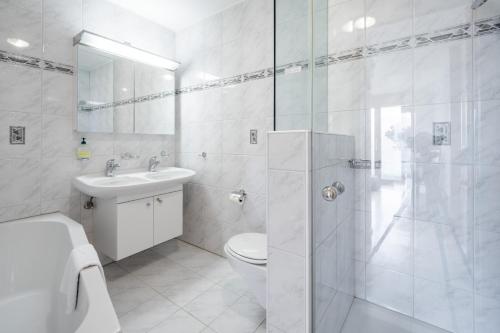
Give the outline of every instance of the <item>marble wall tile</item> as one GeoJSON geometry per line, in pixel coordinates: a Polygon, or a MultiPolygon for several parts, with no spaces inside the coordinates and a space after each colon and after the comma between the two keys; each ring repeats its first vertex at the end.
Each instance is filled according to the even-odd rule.
{"type": "Polygon", "coordinates": [[[414,276],[448,286],[450,288],[472,291],[473,287],[473,242],[472,225],[471,223],[463,229],[443,224],[415,221],[415,238],[414,253],[415,257],[414,270],[414,276]]]}
{"type": "Polygon", "coordinates": [[[373,44],[405,37],[411,35],[413,22],[413,8],[411,0],[406,0],[395,2],[388,0],[370,0],[366,2],[366,13],[367,17],[371,17],[376,19],[376,23],[372,26],[366,28],[366,39],[368,44],[373,44]]]}
{"type": "MultiPolygon", "coordinates": [[[[240,119],[260,117],[263,116],[272,117],[273,105],[273,85],[274,83],[272,78],[268,78],[266,79],[251,81],[241,84],[222,88],[222,117],[225,119],[240,119]]],[[[211,101],[207,101],[207,106],[212,105],[211,101]]]]}
{"type": "Polygon", "coordinates": [[[15,53],[36,57],[42,56],[42,0],[30,0],[17,2],[11,1],[3,1],[0,5],[0,49],[15,53]],[[7,42],[7,38],[15,38],[22,39],[30,44],[22,49],[15,47],[7,42]]]}
{"type": "Polygon", "coordinates": [[[363,45],[365,41],[365,32],[363,28],[359,28],[360,23],[359,19],[361,18],[361,22],[364,15],[364,2],[359,0],[355,0],[351,1],[347,1],[332,5],[328,7],[328,54],[344,50],[352,49],[363,45]],[[356,26],[357,19],[358,21],[356,26]]]}
{"type": "Polygon", "coordinates": [[[413,253],[412,249],[413,241],[413,223],[411,219],[395,218],[391,221],[387,221],[385,225],[375,224],[375,220],[367,221],[366,232],[366,259],[368,263],[385,269],[399,272],[408,275],[412,274],[413,253]]]}
{"type": "Polygon", "coordinates": [[[53,61],[64,64],[71,65],[75,64],[73,42],[73,37],[82,30],[83,26],[82,18],[83,0],[71,0],[63,2],[56,0],[43,1],[43,11],[44,15],[43,26],[43,52],[44,58],[53,61]]]}
{"type": "Polygon", "coordinates": [[[264,156],[236,155],[223,155],[222,160],[222,174],[225,176],[220,179],[223,187],[230,189],[235,189],[242,188],[251,193],[260,194],[266,192],[266,160],[264,156]]]}
{"type": "MultiPolygon", "coordinates": [[[[413,55],[411,50],[388,53],[374,57],[368,58],[365,63],[366,71],[366,102],[367,107],[390,107],[410,105],[412,102],[412,61],[413,55]]],[[[403,0],[401,3],[407,2],[403,0]]]]}
{"type": "Polygon", "coordinates": [[[375,303],[401,313],[411,316],[413,315],[413,281],[412,276],[381,268],[375,265],[368,265],[366,273],[366,296],[368,301],[375,303]]]}
{"type": "Polygon", "coordinates": [[[500,163],[500,153],[497,146],[500,144],[500,134],[496,126],[500,121],[500,100],[493,100],[491,101],[479,101],[475,103],[476,120],[475,123],[475,161],[483,164],[485,163],[499,165],[500,163]]]}
{"type": "Polygon", "coordinates": [[[496,331],[500,325],[500,303],[498,300],[498,298],[478,295],[476,295],[475,300],[475,333],[492,333],[496,331]]]}
{"type": "Polygon", "coordinates": [[[414,33],[417,34],[426,33],[430,31],[434,31],[471,22],[472,18],[470,7],[470,1],[466,0],[446,0],[437,2],[430,0],[422,0],[414,2],[415,10],[415,23],[414,33]]]}
{"type": "Polygon", "coordinates": [[[78,195],[79,191],[72,186],[72,179],[80,173],[80,162],[73,157],[64,157],[62,158],[44,158],[41,165],[42,171],[41,193],[44,200],[52,200],[65,198],[78,195]]]}
{"type": "Polygon", "coordinates": [[[475,167],[475,186],[474,191],[475,195],[474,200],[474,213],[475,225],[478,229],[495,233],[500,233],[500,220],[499,216],[500,210],[500,205],[498,199],[498,194],[500,190],[500,167],[494,166],[482,165],[475,167]]]}
{"type": "Polygon", "coordinates": [[[493,34],[474,38],[474,98],[479,100],[500,99],[500,89],[497,88],[500,85],[499,78],[500,77],[499,68],[496,64],[500,50],[500,35],[496,34],[493,34]]]}
{"type": "Polygon", "coordinates": [[[74,88],[73,83],[74,78],[69,75],[52,72],[44,71],[42,75],[43,80],[42,85],[43,89],[42,93],[43,99],[43,112],[46,114],[52,114],[64,116],[72,116],[75,108],[75,102],[73,99],[74,88]]]}
{"type": "Polygon", "coordinates": [[[0,71],[2,74],[0,78],[0,110],[5,111],[14,111],[34,113],[41,113],[41,71],[38,69],[29,68],[24,66],[17,66],[0,62],[0,71]]]}
{"type": "Polygon", "coordinates": [[[306,326],[304,306],[306,297],[305,284],[306,279],[304,270],[305,258],[297,256],[272,248],[271,247],[268,256],[268,290],[272,291],[268,296],[268,305],[267,322],[271,325],[279,328],[283,331],[289,333],[306,331],[306,326]]]}
{"type": "Polygon", "coordinates": [[[283,20],[276,24],[276,38],[279,42],[276,49],[276,64],[283,65],[307,59],[308,55],[309,36],[308,33],[308,15],[304,15],[288,20],[283,20]]]}
{"type": "Polygon", "coordinates": [[[309,167],[306,158],[310,143],[310,138],[309,140],[310,133],[305,131],[303,132],[298,131],[296,132],[283,132],[278,135],[270,134],[268,140],[268,166],[270,169],[283,170],[306,171],[309,167]]]}
{"type": "Polygon", "coordinates": [[[365,159],[367,158],[366,145],[366,132],[365,123],[366,111],[364,110],[356,111],[348,111],[330,112],[328,115],[328,132],[337,134],[348,135],[354,137],[355,150],[353,158],[365,159]]]}
{"type": "Polygon", "coordinates": [[[0,154],[4,157],[22,158],[26,157],[34,159],[39,159],[40,157],[42,130],[42,118],[40,114],[17,112],[0,112],[0,154]],[[11,126],[22,126],[26,127],[26,133],[25,144],[21,145],[11,145],[9,137],[10,133],[9,128],[11,126]]]}
{"type": "Polygon", "coordinates": [[[281,121],[277,121],[277,126],[276,130],[289,130],[293,127],[288,127],[291,122],[287,120],[287,124],[281,122],[282,118],[280,117],[287,115],[292,115],[297,116],[296,120],[297,126],[292,128],[301,129],[307,128],[305,119],[309,119],[303,110],[307,110],[307,106],[308,100],[304,92],[307,91],[308,78],[308,74],[305,70],[300,72],[282,76],[276,76],[276,101],[280,101],[276,105],[276,114],[281,121]]]}
{"type": "Polygon", "coordinates": [[[23,158],[24,159],[0,159],[0,170],[2,175],[9,175],[6,177],[2,177],[0,181],[0,201],[2,207],[13,206],[37,201],[40,202],[41,184],[41,171],[39,167],[39,160],[23,158]],[[11,181],[16,178],[15,182],[11,181]]]}
{"type": "Polygon", "coordinates": [[[416,162],[433,163],[472,163],[473,159],[474,131],[474,113],[472,103],[463,102],[465,103],[442,104],[438,104],[422,106],[415,106],[414,110],[415,118],[415,158],[416,162]],[[433,145],[434,136],[433,127],[434,122],[449,122],[451,126],[451,145],[433,145]]]}
{"type": "Polygon", "coordinates": [[[472,97],[472,43],[470,39],[464,39],[462,40],[430,46],[415,49],[414,58],[414,104],[420,104],[443,103],[469,101],[472,97]]]}
{"type": "Polygon", "coordinates": [[[73,125],[72,118],[44,114],[42,118],[42,128],[43,132],[42,137],[42,151],[45,156],[56,157],[73,157],[75,153],[75,150],[79,143],[79,135],[75,132],[73,132],[73,125]],[[63,140],[60,138],[67,138],[63,140]]]}
{"type": "Polygon", "coordinates": [[[365,106],[365,93],[367,86],[365,86],[371,82],[366,82],[365,75],[366,71],[365,64],[365,60],[356,60],[354,61],[341,63],[332,65],[328,67],[328,107],[329,111],[356,110],[363,109],[365,106]]]}
{"type": "Polygon", "coordinates": [[[496,299],[500,296],[500,284],[499,280],[500,274],[500,270],[497,264],[498,258],[500,251],[500,233],[485,231],[480,229],[476,231],[475,256],[474,266],[475,280],[475,285],[476,293],[485,297],[496,299]]]}
{"type": "Polygon", "coordinates": [[[474,332],[473,313],[473,296],[471,291],[453,288],[445,284],[440,284],[425,280],[419,279],[415,279],[415,318],[452,332],[461,333],[474,332]]]}
{"type": "Polygon", "coordinates": [[[307,174],[303,172],[298,172],[275,170],[268,170],[268,194],[269,198],[268,209],[268,216],[269,220],[268,229],[268,241],[270,246],[284,250],[299,255],[304,256],[306,251],[304,238],[307,218],[307,198],[306,194],[307,174]]]}
{"type": "Polygon", "coordinates": [[[473,170],[472,166],[450,165],[424,164],[417,164],[415,174],[415,217],[420,220],[429,221],[454,225],[468,225],[473,218],[473,170]]]}

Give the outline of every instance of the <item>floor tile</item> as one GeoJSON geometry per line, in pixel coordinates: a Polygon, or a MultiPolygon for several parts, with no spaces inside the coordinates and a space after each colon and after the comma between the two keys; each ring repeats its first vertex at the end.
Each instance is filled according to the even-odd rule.
{"type": "Polygon", "coordinates": [[[193,333],[204,332],[206,326],[200,322],[188,313],[181,309],[172,315],[148,332],[149,333],[193,333]]]}
{"type": "Polygon", "coordinates": [[[238,295],[226,289],[224,289],[219,286],[213,286],[188,304],[183,308],[186,310],[202,322],[208,325],[228,308],[234,304],[238,298],[238,295]]]}
{"type": "Polygon", "coordinates": [[[180,308],[162,296],[156,296],[156,297],[142,304],[129,312],[120,318],[120,322],[123,332],[144,332],[151,329],[166,319],[180,308]]]}
{"type": "Polygon", "coordinates": [[[200,276],[196,277],[185,278],[181,281],[176,281],[165,286],[161,289],[161,293],[177,305],[182,306],[186,305],[207,290],[214,285],[213,281],[200,276]]]}
{"type": "Polygon", "coordinates": [[[257,302],[257,301],[247,296],[242,296],[236,303],[227,309],[209,325],[210,327],[219,333],[254,333],[265,318],[265,311],[257,302]]]}

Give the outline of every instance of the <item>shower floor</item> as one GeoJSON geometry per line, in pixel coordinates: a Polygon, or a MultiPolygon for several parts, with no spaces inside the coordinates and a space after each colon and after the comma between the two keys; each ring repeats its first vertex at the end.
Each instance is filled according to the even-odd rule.
{"type": "Polygon", "coordinates": [[[342,333],[425,333],[449,333],[449,332],[422,322],[415,319],[373,304],[356,298],[353,303],[350,311],[343,328],[342,333]]]}

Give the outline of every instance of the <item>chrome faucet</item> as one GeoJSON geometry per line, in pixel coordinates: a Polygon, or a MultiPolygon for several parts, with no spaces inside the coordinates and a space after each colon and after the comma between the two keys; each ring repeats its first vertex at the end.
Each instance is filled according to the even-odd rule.
{"type": "Polygon", "coordinates": [[[157,156],[154,156],[150,158],[149,163],[149,171],[152,172],[156,172],[157,170],[157,168],[160,163],[161,162],[157,156]]]}
{"type": "Polygon", "coordinates": [[[114,173],[117,168],[121,166],[120,165],[119,163],[115,163],[115,159],[111,159],[106,162],[106,169],[105,173],[107,177],[114,177],[115,175],[114,173]]]}

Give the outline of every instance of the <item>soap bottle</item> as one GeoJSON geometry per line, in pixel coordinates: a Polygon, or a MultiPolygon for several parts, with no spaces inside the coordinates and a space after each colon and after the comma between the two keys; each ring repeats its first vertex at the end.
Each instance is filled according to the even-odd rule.
{"type": "Polygon", "coordinates": [[[87,145],[86,139],[83,136],[80,145],[77,150],[77,158],[80,160],[86,160],[90,159],[91,155],[90,151],[87,145]]]}

